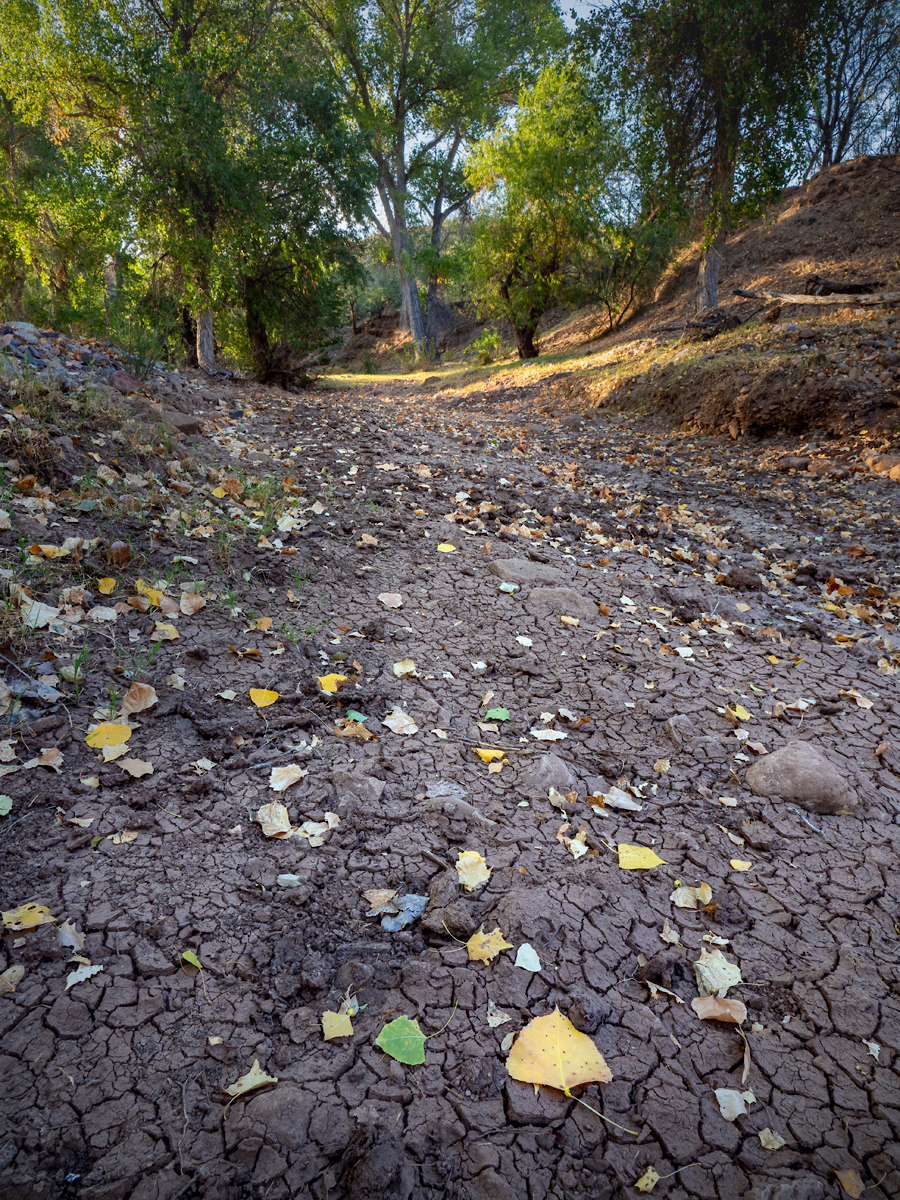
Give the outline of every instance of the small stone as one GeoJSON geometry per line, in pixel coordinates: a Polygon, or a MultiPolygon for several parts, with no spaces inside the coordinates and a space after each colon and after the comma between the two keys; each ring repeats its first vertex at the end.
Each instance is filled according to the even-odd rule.
{"type": "Polygon", "coordinates": [[[539,756],[521,770],[519,780],[521,787],[530,792],[539,794],[543,798],[547,797],[552,786],[564,795],[578,788],[578,781],[566,763],[555,753],[546,753],[539,756]]]}
{"type": "Polygon", "coordinates": [[[595,618],[599,612],[596,604],[589,598],[569,588],[553,587],[538,587],[531,590],[526,602],[526,610],[535,615],[564,615],[588,619],[595,618]]]}
{"type": "Polygon", "coordinates": [[[494,561],[489,568],[489,572],[505,581],[521,585],[556,584],[568,581],[571,577],[571,572],[531,560],[518,558],[507,558],[494,561]]]}
{"type": "Polygon", "coordinates": [[[809,811],[826,814],[854,810],[858,804],[858,799],[847,778],[846,769],[839,769],[818,747],[808,742],[794,741],[761,758],[748,769],[745,779],[746,785],[754,794],[791,801],[809,811]]]}
{"type": "Polygon", "coordinates": [[[754,571],[739,567],[733,567],[722,579],[723,586],[742,591],[762,591],[762,584],[759,574],[754,571]]]}
{"type": "Polygon", "coordinates": [[[160,416],[163,424],[172,431],[187,436],[199,433],[201,429],[201,422],[196,416],[171,409],[166,409],[161,412],[160,416]]]}

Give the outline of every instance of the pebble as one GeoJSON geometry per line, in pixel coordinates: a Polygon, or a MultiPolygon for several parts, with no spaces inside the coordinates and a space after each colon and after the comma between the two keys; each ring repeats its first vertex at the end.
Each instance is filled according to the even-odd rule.
{"type": "Polygon", "coordinates": [[[808,811],[829,814],[854,810],[858,804],[858,798],[847,777],[846,770],[838,768],[814,743],[793,741],[763,757],[748,769],[745,779],[746,786],[756,795],[792,801],[808,811]]]}

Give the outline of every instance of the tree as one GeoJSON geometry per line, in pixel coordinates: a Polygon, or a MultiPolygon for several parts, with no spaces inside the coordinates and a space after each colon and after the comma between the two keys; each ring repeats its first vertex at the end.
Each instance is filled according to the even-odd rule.
{"type": "Polygon", "coordinates": [[[425,216],[430,226],[431,255],[440,254],[442,224],[465,204],[469,194],[458,162],[463,145],[493,123],[500,109],[526,79],[533,77],[548,49],[561,45],[565,35],[554,3],[535,0],[293,0],[308,23],[323,58],[329,62],[355,121],[368,140],[368,150],[376,169],[379,210],[371,209],[371,220],[391,244],[400,280],[403,306],[417,347],[428,337],[418,293],[410,231],[417,214],[425,216]]]}
{"type": "Polygon", "coordinates": [[[809,168],[825,169],[849,156],[881,152],[896,145],[900,115],[900,4],[895,0],[832,0],[820,15],[814,30],[815,51],[810,73],[810,99],[807,140],[810,151],[809,168]]]}
{"type": "Polygon", "coordinates": [[[647,203],[655,213],[692,208],[703,220],[703,237],[697,296],[697,309],[716,308],[722,249],[733,221],[770,197],[783,185],[796,157],[804,108],[805,64],[809,61],[811,24],[822,6],[821,0],[737,0],[727,5],[718,0],[621,0],[616,9],[594,15],[584,27],[585,40],[594,47],[642,146],[640,158],[647,203]]]}
{"type": "Polygon", "coordinates": [[[314,74],[307,42],[296,20],[260,0],[59,0],[14,0],[15,10],[0,26],[0,38],[13,55],[8,77],[21,106],[80,127],[103,150],[109,188],[128,200],[137,239],[152,257],[174,263],[171,275],[196,313],[197,361],[207,371],[215,368],[213,313],[215,301],[234,285],[233,259],[237,251],[254,247],[262,262],[274,250],[297,266],[296,277],[326,283],[329,270],[303,269],[294,261],[316,239],[313,230],[355,219],[367,180],[340,113],[306,82],[314,74]],[[29,42],[27,55],[14,47],[15,37],[29,42]],[[310,217],[313,195],[320,214],[310,217]]]}
{"type": "Polygon", "coordinates": [[[577,280],[577,264],[609,219],[607,183],[619,161],[621,148],[613,127],[589,97],[584,76],[571,65],[544,69],[534,89],[521,93],[514,127],[501,126],[473,148],[469,162],[469,182],[482,197],[476,213],[470,270],[474,295],[482,313],[507,317],[513,328],[520,359],[537,357],[535,337],[541,319],[550,306],[582,297],[577,280]]]}

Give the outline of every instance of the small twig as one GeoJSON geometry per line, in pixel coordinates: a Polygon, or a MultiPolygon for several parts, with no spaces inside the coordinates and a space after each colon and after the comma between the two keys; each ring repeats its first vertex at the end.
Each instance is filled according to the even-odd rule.
{"type": "Polygon", "coordinates": [[[801,820],[817,833],[824,836],[824,831],[814,825],[798,808],[791,806],[786,806],[787,810],[792,812],[799,816],[801,820]]]}
{"type": "Polygon", "coordinates": [[[445,870],[449,870],[451,869],[450,865],[436,854],[424,848],[420,853],[438,866],[445,870]]]}

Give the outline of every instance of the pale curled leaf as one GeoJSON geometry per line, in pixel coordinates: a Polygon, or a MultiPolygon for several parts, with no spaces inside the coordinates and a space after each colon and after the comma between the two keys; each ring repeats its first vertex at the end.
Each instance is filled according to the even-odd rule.
{"type": "Polygon", "coordinates": [[[698,989],[702,996],[720,995],[725,996],[729,988],[742,982],[740,969],[734,964],[729,962],[718,948],[711,951],[701,948],[700,958],[693,963],[698,989]]]}
{"type": "Polygon", "coordinates": [[[124,717],[147,710],[158,703],[158,695],[152,686],[137,682],[133,682],[123,699],[120,714],[124,717]]]}
{"type": "Polygon", "coordinates": [[[740,1025],[747,1019],[747,1010],[743,1002],[733,999],[727,999],[717,996],[709,995],[702,997],[698,997],[692,1000],[692,1010],[703,1020],[716,1020],[740,1025]]]}
{"type": "Polygon", "coordinates": [[[272,768],[269,779],[269,788],[277,792],[283,792],[309,774],[306,770],[295,764],[290,764],[272,768]]]}
{"type": "Polygon", "coordinates": [[[487,867],[485,858],[476,851],[460,851],[456,867],[460,884],[465,887],[467,891],[472,891],[490,880],[491,868],[487,867]]]}
{"type": "Polygon", "coordinates": [[[528,943],[522,943],[518,949],[515,961],[515,966],[533,973],[541,972],[542,966],[538,954],[532,946],[528,943]]]}
{"type": "Polygon", "coordinates": [[[67,975],[65,991],[67,991],[77,984],[86,980],[104,969],[101,964],[91,965],[87,964],[79,967],[67,975]]]}
{"type": "Polygon", "coordinates": [[[225,1093],[234,1099],[247,1094],[262,1087],[277,1083],[278,1079],[267,1074],[260,1066],[258,1060],[254,1060],[252,1067],[233,1084],[223,1089],[225,1093]]]}

